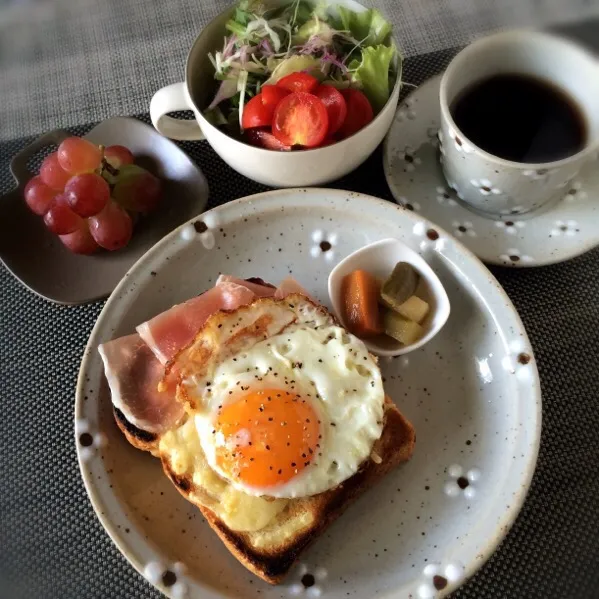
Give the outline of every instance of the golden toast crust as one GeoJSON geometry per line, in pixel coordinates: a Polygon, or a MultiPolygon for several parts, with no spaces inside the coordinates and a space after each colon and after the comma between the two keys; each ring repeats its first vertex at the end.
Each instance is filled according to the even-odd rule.
{"type": "Polygon", "coordinates": [[[156,457],[160,457],[158,451],[159,435],[141,429],[130,423],[122,412],[117,408],[113,406],[113,413],[116,424],[129,442],[132,445],[138,449],[149,452],[156,457]]]}

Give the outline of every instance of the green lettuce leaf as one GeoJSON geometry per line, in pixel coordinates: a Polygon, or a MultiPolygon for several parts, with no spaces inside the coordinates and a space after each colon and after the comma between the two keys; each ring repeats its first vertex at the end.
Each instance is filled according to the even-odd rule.
{"type": "Polygon", "coordinates": [[[245,36],[248,23],[254,19],[263,15],[266,11],[266,7],[262,1],[263,0],[241,0],[235,9],[232,18],[227,21],[226,25],[226,29],[243,39],[245,36]]]}
{"type": "Polygon", "coordinates": [[[342,6],[337,7],[341,24],[339,28],[349,32],[356,40],[363,41],[363,46],[376,46],[387,42],[391,32],[392,26],[382,15],[377,9],[369,9],[362,12],[355,12],[342,6]]]}
{"type": "Polygon", "coordinates": [[[325,0],[312,1],[304,0],[295,0],[283,10],[283,16],[288,20],[289,24],[292,28],[298,28],[302,26],[311,19],[317,18],[324,22],[328,19],[329,3],[325,0]]]}
{"type": "Polygon", "coordinates": [[[297,33],[293,38],[293,45],[301,45],[308,41],[313,36],[317,36],[328,43],[332,42],[334,31],[326,22],[316,17],[310,19],[306,22],[298,29],[297,33]]]}
{"type": "Polygon", "coordinates": [[[300,26],[310,19],[313,13],[313,8],[310,2],[299,0],[295,0],[287,7],[286,14],[289,21],[289,25],[293,28],[294,27],[300,26]]]}
{"type": "Polygon", "coordinates": [[[383,107],[390,96],[390,70],[396,51],[395,45],[387,46],[381,44],[374,47],[361,48],[361,60],[353,59],[349,65],[352,81],[359,86],[368,98],[376,115],[383,107]]]}
{"type": "Polygon", "coordinates": [[[247,24],[253,17],[253,15],[262,16],[268,9],[267,3],[262,0],[240,0],[235,12],[235,19],[242,24],[247,24]]]}
{"type": "Polygon", "coordinates": [[[243,39],[246,33],[246,27],[248,26],[239,23],[234,19],[230,19],[226,24],[226,29],[237,36],[238,38],[243,39]]]}

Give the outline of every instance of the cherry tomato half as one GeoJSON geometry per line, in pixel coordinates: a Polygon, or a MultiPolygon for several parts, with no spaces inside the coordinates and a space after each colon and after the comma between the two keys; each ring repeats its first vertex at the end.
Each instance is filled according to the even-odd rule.
{"type": "Polygon", "coordinates": [[[276,85],[285,89],[287,89],[291,92],[298,92],[313,93],[319,83],[317,79],[308,73],[300,72],[295,72],[280,79],[276,85]]]}
{"type": "Polygon", "coordinates": [[[246,103],[244,107],[242,119],[242,125],[243,129],[248,129],[256,127],[270,126],[272,121],[275,106],[265,106],[263,103],[261,94],[257,94],[246,103]]]}
{"type": "Polygon", "coordinates": [[[319,86],[314,93],[317,97],[319,97],[326,107],[329,119],[328,137],[337,132],[343,124],[347,115],[347,107],[346,102],[342,94],[334,86],[324,84],[319,86]]]}
{"type": "Polygon", "coordinates": [[[262,102],[264,106],[274,109],[281,100],[285,97],[291,93],[288,89],[274,85],[264,85],[261,89],[262,102]]]}
{"type": "Polygon", "coordinates": [[[281,151],[290,151],[292,147],[279,141],[268,129],[254,128],[248,130],[246,133],[246,138],[250,144],[270,150],[281,151]]]}
{"type": "Polygon", "coordinates": [[[275,111],[272,123],[273,134],[285,145],[299,145],[309,148],[318,146],[324,139],[327,133],[329,123],[327,111],[322,101],[314,95],[301,92],[295,92],[283,99],[278,105],[275,111]]]}
{"type": "Polygon", "coordinates": [[[347,106],[347,115],[343,123],[338,131],[339,135],[344,138],[349,137],[361,129],[373,120],[373,110],[367,98],[361,91],[354,89],[347,89],[341,91],[347,106]]]}

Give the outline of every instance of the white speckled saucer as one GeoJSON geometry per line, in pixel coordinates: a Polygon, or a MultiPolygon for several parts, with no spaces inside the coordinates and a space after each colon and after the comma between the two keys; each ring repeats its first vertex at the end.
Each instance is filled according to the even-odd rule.
{"type": "Polygon", "coordinates": [[[537,369],[527,335],[508,297],[485,267],[456,240],[415,213],[375,198],[329,189],[289,190],[260,194],[221,206],[187,223],[162,240],[133,267],[112,294],[98,320],[86,348],[78,382],[75,412],[75,438],[82,476],[93,507],[109,535],[134,567],[150,582],[170,597],[284,599],[291,597],[427,599],[449,593],[480,567],[504,537],[522,505],[534,470],[541,426],[541,397],[537,369]],[[273,588],[252,575],[230,555],[194,506],[184,500],[163,474],[159,461],[129,445],[112,420],[110,399],[97,349],[100,343],[131,332],[143,320],[212,286],[221,271],[242,277],[259,276],[276,283],[291,273],[321,301],[328,302],[327,277],[338,261],[365,244],[394,236],[419,252],[440,277],[453,307],[447,324],[429,344],[407,356],[380,359],[387,391],[416,428],[417,442],[413,458],[360,498],[301,558],[283,585],[273,588]]]}
{"type": "MultiPolygon", "coordinates": [[[[564,199],[550,207],[521,216],[517,206],[500,220],[494,220],[469,209],[449,187],[440,168],[437,135],[440,123],[439,91],[441,75],[427,81],[412,93],[399,107],[384,144],[384,168],[388,184],[397,202],[419,213],[456,236],[481,259],[489,263],[518,267],[539,266],[564,261],[586,252],[599,244],[599,205],[596,200],[599,193],[599,164],[595,162],[586,167],[575,182],[566,191],[564,199]]],[[[486,190],[491,184],[484,180],[479,183],[486,190]]],[[[545,175],[539,171],[530,175],[540,178],[545,175]]]]}

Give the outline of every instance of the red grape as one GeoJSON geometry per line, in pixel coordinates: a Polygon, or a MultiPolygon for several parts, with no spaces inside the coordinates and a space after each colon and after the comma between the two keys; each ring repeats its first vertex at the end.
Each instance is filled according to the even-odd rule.
{"type": "Polygon", "coordinates": [[[66,196],[63,193],[55,197],[50,207],[44,217],[44,222],[49,230],[58,235],[62,235],[70,233],[76,230],[79,226],[82,218],[72,211],[68,204],[66,196]]]}
{"type": "Polygon", "coordinates": [[[124,146],[120,145],[114,145],[105,148],[104,155],[106,159],[113,167],[118,169],[122,166],[128,165],[134,163],[134,157],[130,150],[124,146]]]}
{"type": "Polygon", "coordinates": [[[40,169],[40,177],[44,184],[53,189],[58,191],[62,191],[70,177],[68,173],[64,171],[59,163],[57,153],[55,152],[45,158],[40,169]]]}
{"type": "Polygon", "coordinates": [[[87,140],[79,137],[69,137],[62,142],[57,151],[59,163],[64,170],[72,175],[91,172],[97,169],[101,164],[102,155],[98,146],[87,140]]]}
{"type": "Polygon", "coordinates": [[[107,182],[100,176],[94,173],[84,173],[86,174],[76,175],[69,180],[65,188],[65,192],[68,198],[69,204],[73,211],[82,217],[89,217],[98,214],[106,205],[110,197],[110,188],[107,182]]]}
{"type": "Polygon", "coordinates": [[[98,214],[89,219],[89,227],[92,235],[96,242],[102,247],[108,250],[117,250],[127,245],[131,238],[133,225],[130,215],[114,201],[109,201],[103,210],[98,214]]]}
{"type": "Polygon", "coordinates": [[[43,182],[39,176],[34,176],[27,184],[24,191],[24,197],[27,204],[32,211],[36,214],[42,216],[46,213],[50,206],[54,197],[57,195],[57,191],[52,189],[45,184],[43,182]]]}
{"type": "Polygon", "coordinates": [[[88,255],[92,254],[100,248],[92,236],[88,225],[88,221],[84,219],[80,219],[80,223],[76,230],[68,234],[59,236],[60,239],[67,248],[74,253],[88,255]]]}
{"type": "Polygon", "coordinates": [[[161,181],[156,177],[144,169],[136,165],[127,165],[120,169],[119,175],[116,178],[113,194],[114,199],[123,207],[132,212],[148,213],[155,209],[160,199],[161,193],[161,181]]]}

